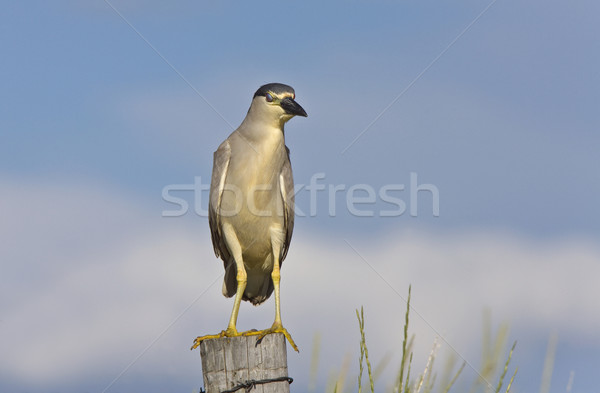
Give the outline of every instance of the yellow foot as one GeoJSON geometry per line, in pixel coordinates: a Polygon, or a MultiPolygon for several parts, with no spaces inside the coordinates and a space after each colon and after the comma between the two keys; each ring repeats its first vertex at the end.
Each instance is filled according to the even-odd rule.
{"type": "Polygon", "coordinates": [[[280,324],[274,323],[271,328],[259,331],[252,331],[244,332],[244,334],[249,336],[254,335],[259,335],[259,341],[263,339],[266,335],[276,333],[282,333],[287,339],[290,344],[297,353],[299,350],[291,336],[287,330],[280,324]]]}
{"type": "Polygon", "coordinates": [[[228,326],[227,330],[224,330],[217,334],[201,336],[197,337],[194,341],[193,345],[190,350],[192,350],[198,347],[202,341],[209,339],[221,338],[226,337],[235,337],[240,336],[245,334],[243,333],[238,333],[236,329],[228,326]]]}

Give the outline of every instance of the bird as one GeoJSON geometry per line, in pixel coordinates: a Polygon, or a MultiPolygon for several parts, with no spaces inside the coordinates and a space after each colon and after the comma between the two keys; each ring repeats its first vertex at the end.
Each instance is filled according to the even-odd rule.
{"type": "Polygon", "coordinates": [[[283,333],[294,349],[299,351],[288,331],[282,326],[280,306],[280,268],[289,250],[294,224],[294,187],[289,148],[285,144],[284,125],[295,116],[307,117],[307,113],[295,100],[295,91],[291,86],[280,83],[270,83],[262,86],[255,92],[246,116],[238,128],[231,133],[220,145],[214,154],[209,200],[209,223],[215,255],[223,261],[225,271],[222,292],[225,297],[235,297],[233,308],[227,329],[218,334],[196,337],[192,349],[198,347],[202,341],[210,338],[260,335],[259,339],[270,333],[283,333]],[[238,332],[236,325],[240,304],[242,300],[258,305],[266,301],[275,292],[275,321],[269,329],[238,332]]]}

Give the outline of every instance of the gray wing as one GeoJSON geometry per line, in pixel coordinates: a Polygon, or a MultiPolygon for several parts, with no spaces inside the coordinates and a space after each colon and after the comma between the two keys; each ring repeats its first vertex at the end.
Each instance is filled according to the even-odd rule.
{"type": "Polygon", "coordinates": [[[292,236],[295,216],[294,213],[294,187],[292,171],[289,155],[289,150],[286,145],[286,157],[284,161],[284,164],[280,173],[280,184],[283,201],[283,210],[285,234],[285,240],[281,251],[280,264],[283,262],[287,255],[292,236]]]}
{"type": "Polygon", "coordinates": [[[209,204],[209,223],[214,251],[217,257],[221,257],[226,265],[231,256],[224,240],[221,227],[220,212],[221,201],[231,154],[231,149],[228,141],[226,139],[214,153],[213,169],[211,181],[209,204]]]}

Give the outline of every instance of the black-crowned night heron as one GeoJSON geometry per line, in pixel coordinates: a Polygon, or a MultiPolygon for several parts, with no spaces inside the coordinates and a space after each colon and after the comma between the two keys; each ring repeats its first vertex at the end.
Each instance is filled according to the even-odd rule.
{"type": "Polygon", "coordinates": [[[254,95],[251,105],[243,122],[219,147],[215,153],[211,183],[209,209],[209,221],[215,254],[223,260],[225,271],[223,294],[228,297],[236,296],[227,329],[216,335],[209,335],[196,338],[193,348],[197,347],[201,341],[210,338],[246,335],[264,335],[272,333],[283,333],[294,348],[298,350],[293,340],[282,324],[280,309],[280,268],[289,248],[294,224],[294,190],[292,172],[289,156],[289,150],[285,145],[284,124],[296,115],[307,117],[303,108],[296,102],[294,89],[288,85],[273,83],[260,87],[254,95]],[[267,300],[275,291],[275,320],[271,328],[260,331],[237,332],[236,325],[241,299],[257,305],[267,300]]]}

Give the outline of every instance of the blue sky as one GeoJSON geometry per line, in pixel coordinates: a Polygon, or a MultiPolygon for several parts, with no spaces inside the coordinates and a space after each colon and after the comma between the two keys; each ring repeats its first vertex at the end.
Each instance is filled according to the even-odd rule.
{"type": "MultiPolygon", "coordinates": [[[[415,326],[425,355],[436,330],[475,365],[479,347],[466,338],[481,334],[481,311],[489,306],[496,321],[512,325],[510,337],[520,341],[515,360],[520,360],[516,391],[538,389],[546,342],[553,330],[559,332],[553,391],[564,391],[570,372],[575,372],[573,391],[587,391],[594,385],[594,365],[599,363],[597,299],[600,295],[592,278],[600,274],[600,169],[599,150],[600,55],[596,22],[600,5],[591,1],[496,1],[481,15],[490,2],[343,2],[265,5],[182,1],[110,1],[127,22],[105,2],[37,2],[4,4],[1,20],[0,177],[3,237],[0,314],[1,345],[14,361],[0,360],[0,388],[34,392],[49,388],[61,392],[101,391],[168,326],[172,327],[107,391],[198,390],[199,361],[185,350],[192,336],[223,329],[232,303],[220,295],[220,262],[213,257],[206,218],[190,213],[182,217],[161,217],[172,206],[161,198],[164,186],[193,183],[196,177],[209,181],[214,149],[243,119],[254,91],[263,83],[276,81],[291,84],[310,117],[291,120],[285,130],[297,184],[307,185],[314,174],[322,173],[324,186],[346,186],[335,197],[336,217],[328,215],[331,200],[327,190],[317,193],[314,215],[297,219],[294,241],[282,273],[284,320],[304,351],[290,356],[290,371],[300,392],[308,371],[312,335],[320,329],[303,331],[306,318],[321,320],[324,360],[339,368],[345,353],[356,355],[354,309],[364,303],[372,335],[380,338],[390,317],[388,307],[402,308],[402,296],[412,282],[416,309],[426,320],[415,326]],[[420,192],[418,217],[356,217],[344,208],[349,187],[363,183],[376,191],[387,185],[405,185],[393,195],[410,204],[410,173],[439,190],[440,215],[433,217],[430,193],[420,192]],[[42,336],[46,355],[34,356],[29,334],[42,336]],[[76,345],[89,331],[96,338],[81,346],[76,345]],[[324,305],[318,310],[306,306],[304,298],[324,305]],[[171,326],[174,319],[197,297],[196,303],[171,326]],[[320,270],[331,273],[330,280],[314,276],[320,270]],[[344,334],[326,334],[341,326],[344,334]]],[[[244,304],[240,320],[254,328],[272,323],[271,301],[257,309],[244,304]]],[[[298,209],[310,212],[310,193],[304,188],[297,193],[298,209]]],[[[193,205],[193,193],[181,191],[178,195],[193,205]]],[[[375,212],[391,208],[377,197],[375,212]]],[[[387,348],[374,337],[373,352],[387,348]]],[[[324,386],[328,368],[319,383],[324,386]]]]}

